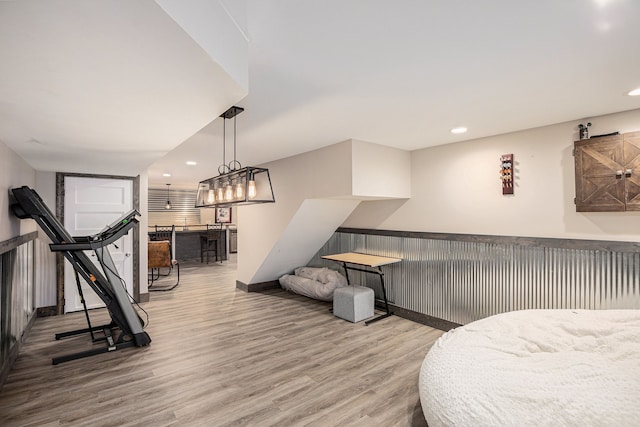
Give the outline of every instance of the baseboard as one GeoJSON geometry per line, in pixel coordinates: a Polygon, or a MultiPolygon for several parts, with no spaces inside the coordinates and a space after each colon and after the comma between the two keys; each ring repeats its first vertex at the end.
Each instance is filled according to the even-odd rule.
{"type": "Polygon", "coordinates": [[[410,310],[390,304],[389,303],[390,309],[394,315],[437,329],[441,330],[446,332],[462,325],[459,324],[410,310]]]}
{"type": "Polygon", "coordinates": [[[22,344],[27,337],[34,323],[37,316],[34,313],[29,320],[21,337],[16,342],[9,352],[8,356],[0,370],[0,391],[1,391],[8,377],[9,373],[19,354],[20,349],[22,344]]]}
{"type": "Polygon", "coordinates": [[[57,306],[48,306],[46,307],[40,307],[36,309],[36,317],[46,317],[55,316],[58,314],[57,311],[57,306]]]}
{"type": "Polygon", "coordinates": [[[143,293],[139,294],[139,297],[138,302],[141,303],[149,302],[150,300],[150,295],[147,291],[147,293],[143,293]]]}
{"type": "MultiPolygon", "coordinates": [[[[390,304],[389,306],[394,315],[437,329],[444,331],[448,331],[462,325],[453,322],[420,313],[390,304]]],[[[247,284],[236,279],[236,289],[246,292],[259,292],[272,289],[281,289],[279,281],[275,280],[251,284],[247,284]]],[[[376,301],[377,308],[385,309],[380,305],[381,301],[376,301]]]]}
{"type": "Polygon", "coordinates": [[[245,292],[258,292],[271,289],[279,289],[280,287],[279,281],[275,280],[269,281],[250,284],[246,284],[236,279],[236,288],[245,292]]]}

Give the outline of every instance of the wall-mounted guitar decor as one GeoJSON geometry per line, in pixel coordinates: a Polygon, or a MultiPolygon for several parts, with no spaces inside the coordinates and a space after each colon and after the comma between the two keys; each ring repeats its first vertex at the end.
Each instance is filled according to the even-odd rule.
{"type": "Polygon", "coordinates": [[[501,164],[500,173],[500,178],[502,182],[502,194],[505,195],[514,194],[514,169],[513,154],[505,154],[500,157],[501,164]]]}

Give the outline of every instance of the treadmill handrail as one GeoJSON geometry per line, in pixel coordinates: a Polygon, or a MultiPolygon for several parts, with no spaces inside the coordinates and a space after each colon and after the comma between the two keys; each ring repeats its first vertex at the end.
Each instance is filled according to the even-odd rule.
{"type": "Polygon", "coordinates": [[[103,230],[95,235],[89,236],[81,236],[73,237],[74,242],[65,242],[53,243],[48,246],[53,251],[94,250],[108,245],[116,241],[123,236],[127,234],[129,230],[140,221],[135,217],[138,213],[135,209],[119,219],[122,226],[115,228],[103,230]]]}

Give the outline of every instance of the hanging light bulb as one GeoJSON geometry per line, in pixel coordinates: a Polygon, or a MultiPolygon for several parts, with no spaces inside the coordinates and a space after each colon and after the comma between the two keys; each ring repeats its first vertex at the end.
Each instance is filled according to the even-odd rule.
{"type": "Polygon", "coordinates": [[[254,199],[257,195],[257,190],[253,172],[249,172],[247,179],[248,179],[248,191],[247,189],[249,199],[254,199]]]}
{"type": "Polygon", "coordinates": [[[224,199],[226,201],[232,201],[234,193],[233,192],[233,188],[230,181],[227,181],[227,184],[225,188],[224,199]]]}
{"type": "Polygon", "coordinates": [[[214,190],[210,188],[208,191],[207,203],[211,204],[215,202],[215,195],[214,190]]]}
{"type": "Polygon", "coordinates": [[[224,189],[222,185],[220,184],[219,183],[215,190],[216,196],[215,194],[216,200],[216,201],[220,202],[224,200],[224,189]]]}
{"type": "Polygon", "coordinates": [[[166,184],[167,186],[167,201],[165,207],[165,209],[170,210],[172,207],[169,196],[169,188],[170,184],[166,184]]]}
{"type": "Polygon", "coordinates": [[[235,199],[240,200],[244,199],[244,184],[242,178],[239,178],[235,186],[235,199]]]}

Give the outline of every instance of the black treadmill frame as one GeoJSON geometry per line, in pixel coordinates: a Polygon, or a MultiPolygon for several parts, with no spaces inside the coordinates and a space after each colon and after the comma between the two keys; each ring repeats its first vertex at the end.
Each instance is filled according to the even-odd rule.
{"type": "Polygon", "coordinates": [[[11,189],[15,200],[11,207],[14,215],[22,219],[33,218],[51,240],[50,249],[55,252],[61,252],[77,273],[104,302],[112,320],[109,324],[96,327],[91,326],[87,311],[88,328],[56,334],[56,339],[89,332],[95,342],[93,331],[103,330],[107,346],[64,356],[54,357],[51,362],[55,364],[134,346],[147,346],[152,340],[144,330],[144,324],[133,306],[117,272],[116,268],[107,246],[120,238],[139,222],[139,212],[133,209],[95,235],[72,237],[35,191],[27,186],[11,189]],[[103,269],[98,268],[83,251],[93,249],[103,269]],[[120,333],[114,336],[112,329],[120,329],[120,333]]]}

